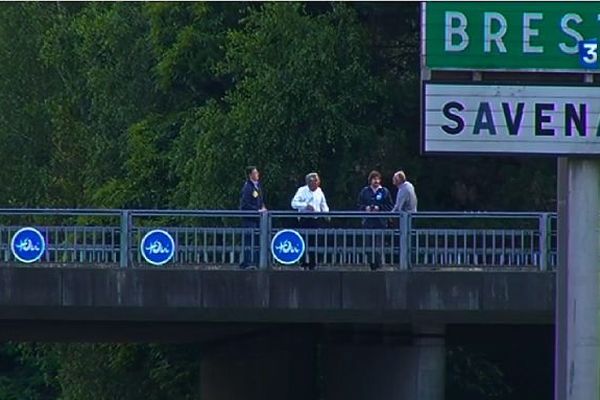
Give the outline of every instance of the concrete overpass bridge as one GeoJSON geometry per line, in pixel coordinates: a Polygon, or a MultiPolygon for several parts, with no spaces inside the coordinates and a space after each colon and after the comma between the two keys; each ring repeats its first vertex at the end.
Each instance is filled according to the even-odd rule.
{"type": "Polygon", "coordinates": [[[286,212],[258,213],[231,211],[84,210],[0,210],[0,333],[2,339],[54,341],[193,341],[207,344],[201,375],[203,393],[210,399],[248,398],[314,398],[318,386],[309,372],[317,367],[326,377],[326,387],[318,390],[326,399],[444,399],[445,333],[454,325],[549,325],[553,323],[556,257],[556,216],[549,213],[450,213],[378,214],[389,221],[385,229],[364,229],[362,220],[373,216],[352,212],[328,213],[321,229],[298,229],[299,214],[286,212]],[[298,265],[280,265],[268,251],[272,237],[283,228],[296,228],[309,244],[304,257],[315,257],[319,266],[314,270],[301,270],[298,265]],[[159,227],[174,237],[174,258],[159,267],[148,263],[141,253],[140,244],[146,234],[159,227]],[[24,226],[35,227],[42,235],[46,245],[38,261],[23,264],[13,253],[14,237],[24,226]],[[248,248],[259,268],[241,271],[238,266],[248,248]],[[242,218],[257,218],[259,228],[242,228],[242,218]],[[368,264],[376,256],[383,268],[371,272],[368,264]],[[341,335],[347,340],[329,340],[341,335]]]}

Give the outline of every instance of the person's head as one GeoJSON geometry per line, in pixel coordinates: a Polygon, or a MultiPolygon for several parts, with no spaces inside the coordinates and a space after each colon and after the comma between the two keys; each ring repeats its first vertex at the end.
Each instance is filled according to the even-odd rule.
{"type": "Polygon", "coordinates": [[[246,168],[246,175],[248,179],[254,181],[258,181],[260,177],[259,172],[256,166],[249,166],[247,167],[246,168]]]}
{"type": "Polygon", "coordinates": [[[379,187],[381,184],[381,173],[378,171],[374,170],[369,173],[368,180],[369,185],[373,187],[379,187]]]}
{"type": "Polygon", "coordinates": [[[397,171],[393,176],[393,183],[395,186],[399,186],[400,185],[406,181],[406,176],[404,172],[405,171],[399,170],[401,171],[397,171]]]}
{"type": "Polygon", "coordinates": [[[315,191],[319,186],[320,184],[320,180],[319,175],[315,172],[311,172],[305,176],[305,181],[307,185],[311,191],[315,191]]]}

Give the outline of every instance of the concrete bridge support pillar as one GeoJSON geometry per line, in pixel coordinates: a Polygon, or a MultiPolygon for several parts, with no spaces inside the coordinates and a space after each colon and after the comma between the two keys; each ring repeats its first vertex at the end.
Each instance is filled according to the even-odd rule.
{"type": "Polygon", "coordinates": [[[445,391],[445,357],[446,351],[444,334],[441,329],[420,329],[417,333],[414,342],[416,361],[414,362],[416,369],[416,382],[415,386],[416,394],[413,399],[435,400],[440,400],[444,399],[445,391]]]}
{"type": "Polygon", "coordinates": [[[445,340],[443,334],[438,330],[417,331],[413,338],[412,345],[383,343],[379,344],[362,344],[330,345],[323,351],[323,398],[327,400],[443,400],[445,393],[445,340]]]}
{"type": "Polygon", "coordinates": [[[232,341],[226,345],[220,345],[218,349],[208,350],[201,363],[200,381],[202,397],[213,400],[257,400],[274,399],[299,400],[312,399],[335,400],[444,400],[445,344],[443,335],[438,331],[420,330],[410,338],[403,335],[401,344],[379,337],[375,342],[369,337],[356,340],[351,332],[326,338],[313,329],[300,329],[296,331],[285,331],[232,341]]]}
{"type": "Polygon", "coordinates": [[[559,254],[561,262],[557,274],[558,299],[557,304],[557,368],[555,400],[600,399],[600,162],[596,160],[582,159],[568,159],[560,172],[565,187],[559,188],[559,254]]]}

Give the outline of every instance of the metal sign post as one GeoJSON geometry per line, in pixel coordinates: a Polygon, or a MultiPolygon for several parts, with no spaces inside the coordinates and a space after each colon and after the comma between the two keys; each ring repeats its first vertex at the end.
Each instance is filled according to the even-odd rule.
{"type": "Polygon", "coordinates": [[[557,275],[556,329],[556,372],[555,399],[559,400],[600,399],[600,210],[600,163],[595,159],[573,159],[563,162],[559,183],[566,183],[567,190],[560,192],[564,197],[559,208],[559,252],[561,259],[566,264],[559,264],[559,271],[557,275]]]}
{"type": "Polygon", "coordinates": [[[568,169],[568,158],[559,156],[557,164],[557,212],[558,216],[557,227],[558,266],[563,266],[556,269],[555,326],[555,353],[554,386],[555,400],[561,399],[566,399],[566,370],[567,348],[566,342],[567,288],[567,277],[568,269],[563,267],[567,265],[568,242],[567,238],[568,226],[568,208],[567,210],[569,188],[568,169]]]}

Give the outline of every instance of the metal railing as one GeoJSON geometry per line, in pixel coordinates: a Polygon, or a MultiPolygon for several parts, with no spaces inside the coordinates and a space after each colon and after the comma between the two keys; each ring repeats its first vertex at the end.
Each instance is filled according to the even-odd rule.
{"type": "Polygon", "coordinates": [[[152,229],[163,228],[173,236],[176,250],[172,260],[166,265],[193,268],[219,268],[236,267],[245,259],[262,268],[284,268],[275,261],[270,252],[271,238],[282,228],[296,229],[305,239],[306,251],[300,263],[315,262],[318,266],[334,268],[365,268],[374,263],[387,268],[401,269],[431,267],[480,268],[535,268],[541,270],[553,269],[557,266],[556,214],[531,212],[446,212],[392,213],[335,212],[311,214],[282,211],[259,212],[216,210],[142,210],[0,209],[0,263],[13,265],[18,263],[10,249],[11,236],[23,226],[33,226],[41,232],[48,246],[38,264],[68,266],[84,265],[134,267],[153,267],[142,258],[139,248],[142,237],[152,229]],[[244,221],[255,221],[254,227],[245,227],[244,221]]]}
{"type": "Polygon", "coordinates": [[[503,212],[481,213],[447,213],[425,212],[411,215],[410,243],[411,265],[461,266],[502,267],[515,267],[534,266],[542,270],[556,266],[556,215],[551,213],[507,213],[503,212]]]}

